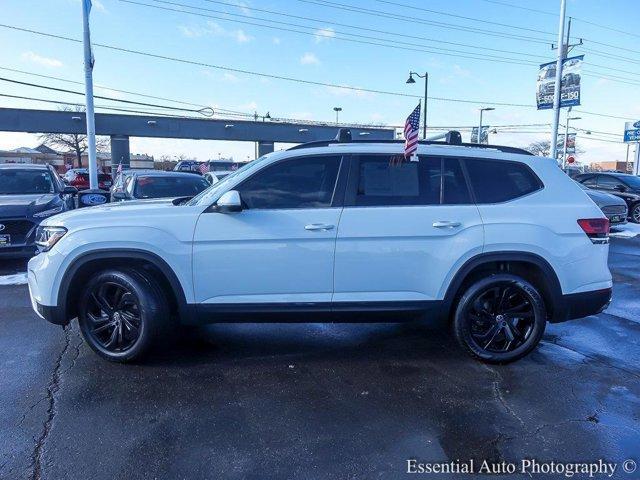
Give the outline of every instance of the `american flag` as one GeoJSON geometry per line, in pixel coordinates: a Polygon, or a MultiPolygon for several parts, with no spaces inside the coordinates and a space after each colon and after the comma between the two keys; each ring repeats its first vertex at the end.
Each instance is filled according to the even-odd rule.
{"type": "Polygon", "coordinates": [[[122,174],[122,164],[121,161],[118,165],[116,172],[116,176],[118,176],[122,174]]]}
{"type": "Polygon", "coordinates": [[[208,160],[207,162],[202,162],[199,167],[199,170],[202,175],[210,171],[210,168],[208,160]]]}
{"type": "Polygon", "coordinates": [[[420,113],[420,105],[419,103],[406,120],[404,129],[405,143],[404,156],[407,158],[414,154],[417,150],[419,133],[420,113]]]}

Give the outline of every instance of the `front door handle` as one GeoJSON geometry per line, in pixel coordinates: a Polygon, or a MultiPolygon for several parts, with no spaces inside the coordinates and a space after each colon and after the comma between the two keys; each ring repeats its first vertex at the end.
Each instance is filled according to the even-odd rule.
{"type": "Polygon", "coordinates": [[[308,224],[304,226],[305,230],[312,231],[326,231],[331,230],[336,227],[335,226],[330,224],[318,223],[311,223],[313,224],[308,224]]]}
{"type": "Polygon", "coordinates": [[[432,224],[433,227],[438,228],[453,228],[461,226],[461,222],[451,221],[437,221],[432,224]]]}

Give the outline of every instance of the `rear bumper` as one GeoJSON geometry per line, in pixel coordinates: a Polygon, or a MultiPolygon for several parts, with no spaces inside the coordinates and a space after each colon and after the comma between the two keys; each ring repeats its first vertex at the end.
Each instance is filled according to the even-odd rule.
{"type": "Polygon", "coordinates": [[[556,323],[597,314],[605,310],[611,301],[612,292],[611,288],[597,290],[563,295],[560,306],[555,311],[554,317],[550,322],[556,323]]]}

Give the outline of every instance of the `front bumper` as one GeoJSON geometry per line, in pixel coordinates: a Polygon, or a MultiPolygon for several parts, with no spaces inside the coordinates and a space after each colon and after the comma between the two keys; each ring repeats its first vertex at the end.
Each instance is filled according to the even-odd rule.
{"type": "Polygon", "coordinates": [[[598,290],[570,294],[562,295],[561,303],[555,311],[554,318],[550,321],[554,323],[581,318],[600,313],[607,308],[611,301],[612,293],[612,287],[598,290]]]}
{"type": "Polygon", "coordinates": [[[37,254],[29,261],[27,269],[27,279],[32,307],[36,314],[42,318],[52,323],[59,325],[65,325],[70,322],[66,317],[63,307],[58,306],[57,290],[54,285],[54,277],[51,273],[58,271],[60,263],[65,256],[52,251],[37,254]]]}

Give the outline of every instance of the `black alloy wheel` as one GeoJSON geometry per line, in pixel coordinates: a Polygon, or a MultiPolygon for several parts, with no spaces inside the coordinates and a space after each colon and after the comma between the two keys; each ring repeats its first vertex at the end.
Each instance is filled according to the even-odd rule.
{"type": "Polygon", "coordinates": [[[507,363],[522,357],[530,352],[540,342],[546,323],[546,315],[543,299],[535,287],[520,277],[506,274],[497,274],[477,282],[467,289],[460,301],[454,319],[454,332],[460,344],[474,356],[490,363],[507,363]]]}
{"type": "Polygon", "coordinates": [[[126,269],[100,272],[90,278],[81,296],[78,309],[78,319],[81,332],[85,340],[94,351],[104,358],[112,361],[125,362],[139,358],[165,334],[169,324],[169,311],[165,295],[158,283],[149,274],[126,269]]]}
{"type": "Polygon", "coordinates": [[[640,223],[640,203],[638,203],[632,208],[631,213],[631,218],[634,223],[640,223]]]}

